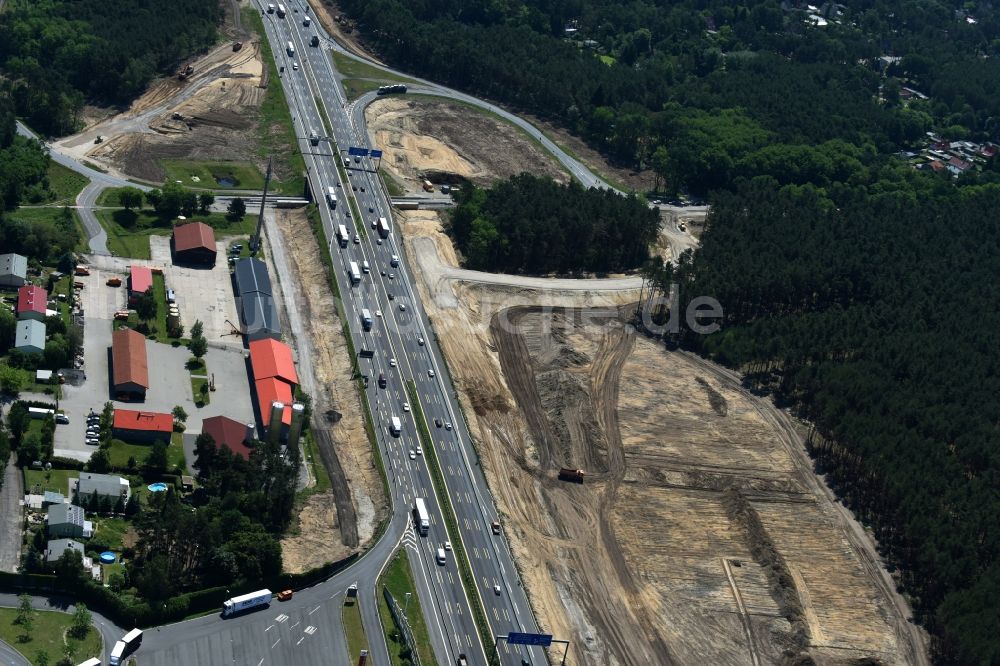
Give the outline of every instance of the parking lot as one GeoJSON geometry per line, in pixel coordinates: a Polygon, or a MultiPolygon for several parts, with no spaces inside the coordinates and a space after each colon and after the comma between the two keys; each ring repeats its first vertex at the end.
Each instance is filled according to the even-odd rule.
{"type": "Polygon", "coordinates": [[[227,241],[217,241],[217,260],[214,268],[209,269],[175,266],[170,263],[170,246],[168,237],[151,236],[151,255],[154,259],[149,263],[162,267],[167,288],[174,289],[182,323],[187,331],[196,320],[202,320],[205,338],[211,342],[242,347],[242,337],[231,335],[233,328],[226,320],[239,327],[239,321],[226,256],[227,241]]]}
{"type": "MultiPolygon", "coordinates": [[[[54,447],[56,456],[87,460],[95,449],[85,443],[86,416],[91,410],[99,412],[105,402],[110,401],[117,407],[169,413],[176,405],[182,406],[189,416],[187,426],[189,432],[200,432],[202,420],[208,416],[224,415],[246,423],[254,421],[242,339],[237,336],[222,337],[220,332],[228,329],[225,319],[236,322],[235,304],[225,260],[221,257],[217,269],[201,270],[164,265],[158,261],[136,262],[163,268],[167,285],[176,291],[183,324],[188,327],[197,319],[202,319],[209,348],[205,356],[209,379],[213,378],[217,391],[210,393],[211,402],[203,408],[196,407],[186,363],[190,356],[188,349],[146,340],[150,386],[144,402],[122,402],[111,399],[110,345],[114,312],[124,308],[127,295],[124,280],[130,260],[102,257],[90,266],[90,275],[74,278],[85,285],[81,292],[81,302],[84,313],[84,381],[79,385],[64,384],[60,406],[71,422],[57,426],[54,447]],[[123,287],[106,286],[107,279],[115,276],[123,278],[123,287]]],[[[224,257],[225,246],[220,243],[220,251],[224,257]]]]}

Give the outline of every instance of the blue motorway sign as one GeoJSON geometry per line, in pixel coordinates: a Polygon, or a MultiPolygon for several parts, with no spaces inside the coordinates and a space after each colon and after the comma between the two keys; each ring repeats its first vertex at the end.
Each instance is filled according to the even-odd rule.
{"type": "Polygon", "coordinates": [[[507,638],[507,643],[513,645],[534,645],[548,647],[551,645],[553,637],[548,634],[540,634],[511,632],[507,638]]]}
{"type": "Polygon", "coordinates": [[[365,148],[357,147],[349,147],[349,155],[354,156],[367,156],[369,153],[369,149],[365,148]]]}
{"type": "Polygon", "coordinates": [[[382,150],[373,149],[371,150],[370,151],[370,157],[373,158],[381,158],[382,156],[382,150]]]}

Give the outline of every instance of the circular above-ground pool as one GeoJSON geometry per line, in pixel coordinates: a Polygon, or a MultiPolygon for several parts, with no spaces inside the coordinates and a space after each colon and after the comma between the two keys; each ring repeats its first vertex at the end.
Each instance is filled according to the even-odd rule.
{"type": "Polygon", "coordinates": [[[157,482],[148,485],[147,487],[150,492],[163,492],[167,490],[167,485],[162,482],[157,482]]]}
{"type": "Polygon", "coordinates": [[[107,551],[100,554],[100,560],[102,564],[111,564],[115,563],[116,559],[115,553],[107,551]]]}

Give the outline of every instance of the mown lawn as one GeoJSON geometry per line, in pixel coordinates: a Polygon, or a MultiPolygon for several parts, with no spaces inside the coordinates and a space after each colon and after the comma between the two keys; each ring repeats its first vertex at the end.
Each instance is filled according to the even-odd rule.
{"type": "Polygon", "coordinates": [[[234,189],[257,190],[263,189],[264,177],[253,163],[248,162],[228,161],[205,161],[195,160],[161,159],[159,163],[167,173],[166,182],[179,182],[186,187],[216,190],[234,189]],[[233,184],[224,184],[216,182],[218,178],[226,179],[233,184]]]}
{"type": "MultiPolygon", "coordinates": [[[[117,470],[127,470],[128,461],[130,457],[135,457],[140,470],[152,451],[152,444],[140,444],[128,443],[113,439],[109,451],[109,455],[113,468],[117,470]]],[[[170,443],[167,450],[168,464],[168,472],[172,471],[177,465],[183,469],[187,468],[183,448],[180,443],[170,443]]]]}
{"type": "Polygon", "coordinates": [[[376,89],[381,86],[383,82],[366,79],[346,78],[342,80],[346,96],[349,101],[353,101],[366,93],[376,89]]]}
{"type": "Polygon", "coordinates": [[[72,649],[71,655],[72,663],[79,663],[87,659],[100,656],[102,643],[100,634],[92,625],[82,641],[68,636],[68,631],[72,623],[72,614],[53,611],[35,611],[32,616],[31,632],[25,632],[23,626],[14,623],[17,616],[16,608],[0,608],[0,640],[16,648],[35,666],[40,663],[40,652],[45,654],[45,663],[55,664],[63,658],[65,645],[72,649]],[[29,638],[27,642],[21,642],[20,637],[25,633],[29,638]]]}
{"type": "Polygon", "coordinates": [[[23,469],[25,492],[39,494],[47,490],[61,493],[66,496],[68,489],[68,482],[70,478],[78,478],[81,473],[77,470],[52,469],[47,471],[43,470],[23,469]]]}

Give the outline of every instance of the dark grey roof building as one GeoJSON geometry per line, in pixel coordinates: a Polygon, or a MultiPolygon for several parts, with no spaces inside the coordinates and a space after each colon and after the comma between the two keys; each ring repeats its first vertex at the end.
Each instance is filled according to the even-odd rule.
{"type": "Polygon", "coordinates": [[[239,299],[240,317],[244,327],[244,332],[250,341],[265,338],[281,339],[281,330],[276,307],[272,292],[272,287],[266,266],[261,260],[248,258],[237,261],[235,265],[234,281],[239,299]]]}

